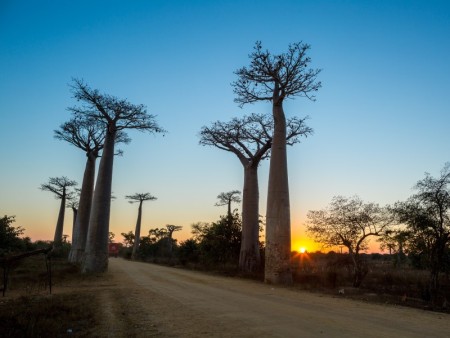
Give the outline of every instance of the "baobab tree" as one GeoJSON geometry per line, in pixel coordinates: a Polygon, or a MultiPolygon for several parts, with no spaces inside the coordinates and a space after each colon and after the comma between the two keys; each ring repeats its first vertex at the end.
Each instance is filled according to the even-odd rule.
{"type": "Polygon", "coordinates": [[[182,226],[170,225],[168,225],[170,224],[166,225],[167,230],[167,234],[168,244],[169,255],[172,255],[173,247],[173,232],[179,231],[182,230],[182,226]]]}
{"type": "Polygon", "coordinates": [[[282,104],[286,98],[292,98],[296,96],[305,97],[311,100],[315,99],[314,94],[322,85],[316,79],[321,70],[308,68],[311,60],[306,54],[311,46],[300,42],[289,45],[287,52],[275,55],[262,48],[261,42],[256,42],[253,52],[249,56],[251,65],[238,69],[235,73],[238,77],[237,81],[232,83],[236,96],[235,101],[241,107],[246,104],[264,101],[272,102],[272,113],[274,121],[274,129],[271,149],[266,218],[265,282],[279,284],[292,284],[292,275],[290,263],[291,243],[289,189],[287,163],[286,140],[287,130],[286,119],[282,104]]]}
{"type": "MultiPolygon", "coordinates": [[[[79,196],[79,205],[77,218],[75,221],[74,230],[72,234],[72,245],[69,254],[69,261],[75,263],[80,263],[84,254],[86,243],[94,188],[96,161],[101,155],[105,139],[105,130],[104,123],[93,119],[87,119],[83,116],[79,116],[71,119],[71,120],[62,124],[59,129],[54,131],[56,139],[65,141],[84,151],[86,155],[86,161],[81,190],[79,196]]],[[[117,132],[115,142],[118,143],[128,143],[130,140],[124,132],[117,132]]],[[[120,149],[116,154],[121,155],[120,149]]]]}
{"type": "Polygon", "coordinates": [[[107,270],[108,264],[108,242],[113,164],[115,144],[117,133],[123,130],[134,129],[140,131],[152,133],[159,133],[164,131],[158,125],[154,116],[148,114],[144,105],[135,105],[124,99],[101,93],[97,89],[92,89],[80,79],[74,79],[72,86],[74,98],[81,102],[82,106],[69,108],[76,116],[95,120],[104,124],[105,132],[105,140],[97,177],[90,216],[88,233],[82,269],[83,272],[103,272],[107,270]]]}
{"type": "Polygon", "coordinates": [[[236,203],[240,203],[241,201],[240,196],[241,192],[237,190],[232,190],[234,191],[220,193],[217,197],[220,200],[214,205],[217,206],[227,206],[227,216],[228,218],[232,217],[231,204],[232,202],[236,203]]]}
{"type": "Polygon", "coordinates": [[[125,199],[129,199],[129,203],[133,204],[134,203],[139,203],[138,211],[138,215],[136,224],[135,233],[135,238],[132,253],[132,259],[135,260],[137,256],[137,252],[139,248],[140,238],[140,234],[142,214],[142,205],[144,201],[152,201],[158,199],[149,193],[137,193],[133,195],[127,195],[125,199]]]}
{"type": "Polygon", "coordinates": [[[73,239],[76,231],[75,228],[77,216],[78,215],[79,201],[80,190],[79,189],[75,189],[75,193],[74,193],[68,198],[67,199],[67,208],[71,208],[73,213],[72,232],[72,247],[73,245],[73,239]]]}
{"type": "Polygon", "coordinates": [[[67,198],[72,194],[68,189],[77,185],[76,181],[70,180],[64,176],[62,177],[50,177],[48,183],[41,184],[40,189],[44,191],[49,191],[55,194],[56,198],[61,200],[60,208],[55,230],[53,245],[56,247],[60,246],[62,242],[64,222],[66,203],[67,198]]]}
{"type": "MultiPolygon", "coordinates": [[[[241,118],[234,118],[228,123],[217,121],[210,127],[203,127],[200,133],[200,145],[214,146],[218,148],[235,154],[243,166],[244,170],[244,180],[242,204],[242,236],[239,263],[240,269],[245,272],[253,272],[259,269],[261,261],[259,249],[259,197],[258,168],[261,161],[269,157],[272,143],[273,125],[273,119],[270,115],[254,114],[241,118]]],[[[305,125],[305,119],[294,118],[287,120],[287,135],[286,140],[287,144],[292,145],[299,142],[299,136],[310,134],[313,130],[305,125]]]]}

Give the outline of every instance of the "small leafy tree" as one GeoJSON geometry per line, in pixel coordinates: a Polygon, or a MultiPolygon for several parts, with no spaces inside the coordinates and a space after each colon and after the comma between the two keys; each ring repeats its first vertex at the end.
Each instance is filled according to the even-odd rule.
{"type": "Polygon", "coordinates": [[[448,257],[448,253],[450,240],[450,163],[446,163],[438,178],[433,177],[428,173],[425,174],[425,178],[417,182],[414,188],[418,191],[405,202],[399,202],[395,204],[394,211],[399,222],[406,225],[411,234],[409,251],[417,254],[422,252],[427,259],[430,273],[429,289],[433,304],[437,301],[440,286],[439,281],[439,275],[446,263],[448,257]]]}
{"type": "Polygon", "coordinates": [[[335,196],[327,209],[316,211],[309,211],[307,215],[307,231],[316,241],[326,247],[345,246],[348,250],[349,256],[353,264],[353,286],[358,288],[367,272],[365,264],[360,255],[360,253],[368,248],[368,241],[370,237],[377,237],[382,235],[391,228],[394,220],[388,208],[380,206],[374,203],[365,203],[357,196],[350,198],[339,196],[335,196]]]}
{"type": "Polygon", "coordinates": [[[24,234],[24,230],[21,226],[15,227],[11,225],[15,222],[15,216],[9,216],[5,215],[4,217],[0,218],[0,257],[13,252],[20,251],[23,249],[23,245],[22,241],[19,237],[24,234]]]}
{"type": "Polygon", "coordinates": [[[123,240],[124,245],[128,248],[133,246],[135,238],[134,232],[130,231],[127,233],[121,233],[124,239],[123,240]]]}
{"type": "Polygon", "coordinates": [[[223,216],[216,222],[210,224],[206,223],[197,223],[192,226],[192,231],[198,243],[199,260],[206,266],[212,266],[216,267],[229,265],[237,267],[238,265],[241,242],[242,228],[242,222],[240,217],[236,210],[235,210],[230,221],[229,217],[223,216]]]}

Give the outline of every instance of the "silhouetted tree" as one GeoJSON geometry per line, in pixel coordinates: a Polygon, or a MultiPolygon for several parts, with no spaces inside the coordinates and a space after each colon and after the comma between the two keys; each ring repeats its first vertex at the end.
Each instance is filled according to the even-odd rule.
{"type": "Polygon", "coordinates": [[[135,230],[135,237],[132,254],[132,259],[134,260],[137,258],[136,255],[139,248],[140,236],[141,223],[142,215],[142,205],[144,201],[152,201],[158,199],[149,193],[137,193],[133,195],[127,195],[126,198],[129,199],[129,203],[139,203],[138,211],[138,215],[135,230]]]}
{"type": "Polygon", "coordinates": [[[71,193],[67,190],[71,187],[75,187],[77,183],[63,176],[64,177],[51,177],[47,184],[41,184],[40,189],[44,191],[49,191],[55,194],[56,199],[61,199],[60,208],[57,223],[56,223],[54,239],[53,244],[56,247],[60,246],[62,242],[63,231],[65,210],[66,204],[66,200],[69,194],[71,193]]]}
{"type": "Polygon", "coordinates": [[[111,195],[112,176],[115,141],[119,131],[127,129],[133,129],[155,133],[163,132],[156,122],[154,116],[147,114],[145,106],[132,104],[124,99],[119,99],[113,96],[102,94],[97,90],[93,90],[81,80],[74,79],[72,87],[75,98],[84,104],[80,107],[73,107],[69,109],[77,116],[95,120],[104,123],[105,129],[105,140],[96,183],[89,223],[89,227],[82,270],[84,272],[102,272],[107,270],[108,262],[108,241],[111,195]]]}
{"type": "Polygon", "coordinates": [[[15,227],[11,225],[15,222],[15,216],[9,216],[5,215],[4,217],[0,218],[0,257],[1,257],[12,252],[18,251],[22,251],[23,244],[20,238],[20,236],[24,234],[24,230],[21,226],[15,227]]]}
{"type": "Polygon", "coordinates": [[[291,250],[289,190],[287,164],[286,141],[287,131],[286,120],[283,108],[283,101],[287,98],[301,96],[314,100],[313,94],[321,87],[321,83],[316,81],[317,76],[321,70],[308,69],[311,59],[305,55],[311,46],[300,42],[289,45],[288,52],[276,55],[262,49],[261,43],[257,41],[253,52],[249,56],[251,65],[239,69],[234,73],[238,76],[238,80],[232,83],[236,96],[235,100],[241,107],[246,104],[262,101],[268,101],[272,103],[272,111],[274,122],[274,129],[271,149],[266,220],[265,281],[269,283],[275,283],[292,284],[292,276],[290,258],[291,250]]]}
{"type": "Polygon", "coordinates": [[[168,245],[169,255],[171,255],[173,251],[173,241],[174,243],[173,236],[173,232],[179,231],[182,230],[182,226],[170,225],[166,225],[168,241],[168,245]]]}
{"type": "Polygon", "coordinates": [[[115,234],[113,232],[109,232],[109,243],[113,243],[114,237],[115,239],[115,234]]]}
{"type": "Polygon", "coordinates": [[[240,203],[241,201],[240,197],[238,196],[242,193],[241,192],[237,190],[232,190],[234,191],[220,193],[217,197],[220,200],[214,205],[217,206],[227,206],[227,217],[231,217],[232,216],[231,205],[232,202],[236,203],[240,203]]]}
{"type": "Polygon", "coordinates": [[[239,255],[241,243],[241,220],[238,213],[235,211],[232,215],[231,219],[227,216],[221,216],[219,221],[211,223],[212,224],[199,222],[192,225],[192,232],[198,244],[198,256],[202,264],[216,266],[219,264],[224,266],[230,264],[237,267],[238,265],[239,255]]]}
{"type": "MultiPolygon", "coordinates": [[[[65,141],[84,151],[86,155],[86,161],[82,184],[78,202],[79,206],[72,236],[72,246],[69,255],[69,261],[75,263],[80,263],[83,256],[86,244],[92,200],[94,189],[95,173],[96,161],[101,155],[105,139],[105,128],[104,123],[93,119],[86,118],[83,116],[78,116],[62,124],[59,129],[54,131],[56,139],[65,141]]],[[[115,142],[128,143],[130,140],[124,132],[117,132],[115,142]]],[[[121,150],[116,153],[121,155],[121,150]]]]}
{"type": "Polygon", "coordinates": [[[78,213],[79,203],[79,199],[80,191],[79,189],[75,189],[75,193],[70,196],[67,200],[67,207],[72,209],[73,214],[72,231],[72,245],[73,247],[73,242],[76,230],[76,221],[78,213]]]}
{"type": "Polygon", "coordinates": [[[133,246],[135,237],[134,233],[131,231],[127,232],[129,233],[121,233],[121,234],[123,237],[124,238],[123,241],[126,247],[130,247],[133,246]]]}
{"type": "Polygon", "coordinates": [[[377,237],[382,235],[393,225],[394,219],[388,208],[380,206],[374,203],[365,203],[358,197],[347,198],[340,196],[335,196],[327,209],[317,211],[309,211],[307,215],[307,231],[316,241],[326,247],[344,246],[348,249],[350,258],[353,264],[353,286],[358,288],[367,272],[367,269],[360,255],[360,253],[368,248],[368,241],[369,237],[377,237]]]}
{"type": "Polygon", "coordinates": [[[411,234],[409,242],[409,252],[423,252],[426,256],[429,264],[430,274],[429,290],[433,303],[436,303],[439,290],[439,274],[445,265],[450,237],[450,163],[446,163],[438,178],[433,177],[428,173],[425,174],[425,178],[417,182],[415,186],[417,193],[412,196],[405,202],[399,202],[395,204],[394,210],[399,222],[406,225],[411,234]]]}
{"type": "MultiPolygon", "coordinates": [[[[233,153],[237,156],[244,168],[244,179],[242,213],[242,240],[239,264],[241,271],[252,272],[260,269],[261,262],[259,244],[259,201],[258,168],[261,161],[269,157],[272,143],[273,125],[273,118],[267,115],[253,114],[240,119],[236,117],[227,123],[217,121],[210,127],[203,127],[200,133],[200,144],[211,146],[233,153]]],[[[286,139],[288,146],[299,142],[299,135],[309,135],[313,130],[306,126],[303,119],[292,118],[287,121],[287,135],[286,139]]],[[[231,213],[231,207],[229,207],[229,216],[231,213]]]]}
{"type": "Polygon", "coordinates": [[[411,236],[410,231],[397,229],[395,230],[387,230],[378,240],[380,243],[380,250],[388,250],[390,255],[395,255],[394,261],[394,265],[397,266],[406,260],[405,250],[407,247],[408,240],[411,236]]]}

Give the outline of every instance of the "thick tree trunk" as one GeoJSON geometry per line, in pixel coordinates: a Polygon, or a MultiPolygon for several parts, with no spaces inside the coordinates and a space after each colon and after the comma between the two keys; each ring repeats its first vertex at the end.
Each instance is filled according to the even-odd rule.
{"type": "Polygon", "coordinates": [[[108,265],[108,250],[109,228],[111,197],[111,191],[113,167],[115,139],[116,131],[111,126],[106,134],[104,147],[101,159],[93,198],[86,244],[85,252],[82,269],[83,273],[92,272],[106,272],[108,265]]]}
{"type": "Polygon", "coordinates": [[[94,154],[89,154],[87,158],[80,195],[78,211],[73,234],[72,237],[72,247],[69,256],[69,262],[76,263],[81,263],[85,249],[88,230],[94,188],[96,157],[94,154]]]}
{"type": "Polygon", "coordinates": [[[286,144],[286,121],[281,101],[274,100],[273,110],[274,124],[274,130],[273,141],[271,149],[266,218],[266,238],[265,261],[265,282],[276,284],[292,284],[291,259],[290,260],[291,248],[290,209],[286,144]]]}
{"type": "Polygon", "coordinates": [[[76,220],[78,212],[77,208],[73,207],[72,208],[73,214],[72,231],[72,242],[73,240],[73,239],[75,231],[76,220]]]}
{"type": "Polygon", "coordinates": [[[137,253],[139,248],[140,240],[141,219],[142,215],[142,201],[140,201],[138,211],[138,216],[136,224],[135,233],[135,237],[134,244],[132,252],[132,260],[135,260],[137,257],[137,253]]]}
{"type": "Polygon", "coordinates": [[[241,271],[250,273],[258,271],[261,267],[261,260],[259,248],[259,192],[258,181],[257,166],[244,166],[244,182],[242,204],[242,236],[239,263],[239,267],[241,271]]]}
{"type": "Polygon", "coordinates": [[[56,248],[57,247],[61,246],[63,233],[64,219],[65,215],[66,199],[66,190],[64,187],[63,192],[63,193],[61,197],[61,201],[59,213],[56,225],[53,244],[56,248]]]}

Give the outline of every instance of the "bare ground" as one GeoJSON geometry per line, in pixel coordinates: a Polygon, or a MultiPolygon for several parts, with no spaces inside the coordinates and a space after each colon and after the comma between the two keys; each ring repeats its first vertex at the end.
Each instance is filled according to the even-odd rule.
{"type": "Polygon", "coordinates": [[[101,326],[94,330],[95,335],[107,337],[450,337],[450,315],[408,308],[366,303],[335,297],[318,295],[282,287],[276,287],[254,281],[223,277],[144,263],[134,262],[118,259],[110,259],[109,271],[106,278],[101,278],[96,285],[85,286],[100,300],[99,314],[101,326]]]}

